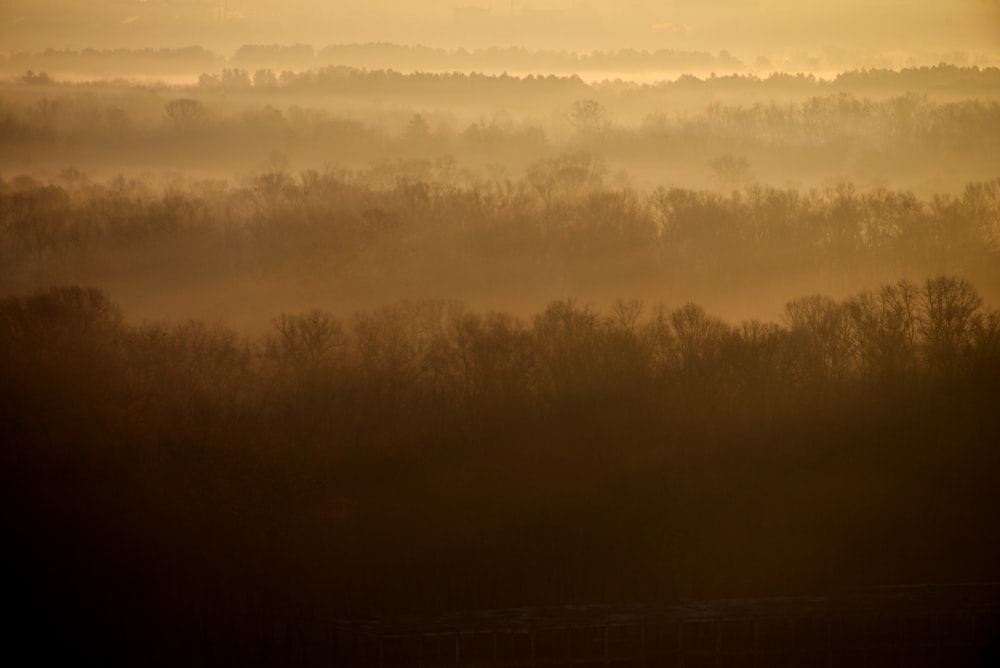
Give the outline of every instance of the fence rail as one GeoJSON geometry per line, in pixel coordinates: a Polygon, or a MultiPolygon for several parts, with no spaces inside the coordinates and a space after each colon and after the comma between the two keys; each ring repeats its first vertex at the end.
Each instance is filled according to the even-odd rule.
{"type": "Polygon", "coordinates": [[[905,666],[1000,666],[1000,584],[952,586],[890,587],[851,591],[829,596],[688,601],[662,605],[574,606],[465,612],[428,617],[340,621],[334,624],[336,665],[382,668],[399,667],[440,668],[456,666],[676,667],[905,666]]]}

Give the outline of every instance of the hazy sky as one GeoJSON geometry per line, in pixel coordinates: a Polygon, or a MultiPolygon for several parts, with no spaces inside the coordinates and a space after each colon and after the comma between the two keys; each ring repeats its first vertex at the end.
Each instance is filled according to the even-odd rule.
{"type": "Polygon", "coordinates": [[[727,50],[744,56],[793,50],[818,52],[824,49],[990,53],[1000,52],[1000,0],[657,0],[620,0],[612,3],[593,0],[425,0],[417,3],[398,0],[341,0],[335,3],[313,0],[0,0],[0,48],[22,49],[201,45],[225,52],[245,43],[305,43],[321,46],[331,43],[380,41],[450,47],[479,47],[493,44],[585,50],[622,47],[727,50]]]}

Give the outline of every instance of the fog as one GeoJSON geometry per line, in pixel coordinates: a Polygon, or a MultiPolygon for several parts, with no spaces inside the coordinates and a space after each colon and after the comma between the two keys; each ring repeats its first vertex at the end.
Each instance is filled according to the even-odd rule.
{"type": "MultiPolygon", "coordinates": [[[[868,588],[996,582],[999,578],[997,429],[1000,387],[1000,4],[985,1],[792,3],[784,0],[351,3],[168,0],[73,2],[7,0],[0,7],[0,455],[1,516],[11,544],[16,646],[42,663],[76,658],[103,665],[372,665],[334,626],[375,621],[440,627],[443,611],[515,609],[521,634],[537,613],[570,629],[554,661],[611,647],[571,648],[579,628],[602,628],[597,606],[666,606],[708,614],[746,596],[778,601],[821,630],[823,656],[789,640],[769,647],[774,663],[852,664],[862,654],[905,666],[916,655],[933,665],[985,665],[997,654],[997,601],[975,608],[966,593],[915,612],[898,601],[875,615],[868,588]],[[788,597],[846,602],[837,619],[788,597]],[[839,622],[861,625],[861,641],[834,637],[839,622]]],[[[686,658],[745,659],[724,640],[698,646],[683,629],[675,646],[617,656],[644,665],[681,665],[686,658]]],[[[464,627],[447,627],[457,645],[436,655],[412,633],[384,665],[454,665],[464,627]]],[[[531,652],[507,658],[534,666],[531,652]]]]}
{"type": "Polygon", "coordinates": [[[816,56],[826,51],[844,57],[856,52],[870,55],[903,52],[910,54],[960,52],[996,57],[1000,11],[992,0],[937,0],[914,3],[897,0],[800,2],[785,0],[730,0],[620,3],[613,5],[582,0],[442,1],[415,4],[408,2],[272,2],[265,0],[153,0],[128,2],[105,0],[85,3],[54,0],[8,0],[2,10],[2,36],[8,48],[21,49],[94,47],[187,46],[193,43],[228,51],[246,43],[297,43],[390,42],[448,47],[518,46],[586,51],[613,48],[727,50],[743,55],[777,57],[796,52],[816,56]]]}

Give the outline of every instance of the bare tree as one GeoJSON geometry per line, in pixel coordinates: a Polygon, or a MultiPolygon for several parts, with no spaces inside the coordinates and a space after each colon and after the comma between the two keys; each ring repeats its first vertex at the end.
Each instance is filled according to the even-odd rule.
{"type": "Polygon", "coordinates": [[[207,110],[203,103],[197,100],[190,98],[179,98],[167,102],[164,106],[164,112],[169,122],[177,129],[189,129],[195,127],[204,121],[207,115],[207,110]]]}
{"type": "Polygon", "coordinates": [[[346,345],[342,324],[329,314],[319,310],[314,310],[307,313],[295,315],[283,314],[274,321],[275,332],[265,339],[264,350],[266,358],[275,364],[284,372],[289,372],[298,375],[307,374],[330,367],[336,361],[338,354],[346,345]]]}
{"type": "Polygon", "coordinates": [[[596,140],[608,132],[611,124],[607,117],[607,113],[604,107],[596,101],[591,99],[577,101],[573,103],[573,108],[569,116],[570,122],[576,130],[579,141],[586,142],[596,140]]]}
{"type": "Polygon", "coordinates": [[[951,368],[958,362],[962,350],[971,340],[975,318],[982,305],[982,300],[974,286],[965,279],[953,276],[940,276],[926,280],[921,295],[921,328],[926,348],[926,354],[931,365],[942,369],[951,368]]]}
{"type": "Polygon", "coordinates": [[[743,156],[737,156],[726,154],[711,160],[708,164],[722,187],[731,189],[740,187],[747,184],[752,178],[749,161],[743,156]]]}

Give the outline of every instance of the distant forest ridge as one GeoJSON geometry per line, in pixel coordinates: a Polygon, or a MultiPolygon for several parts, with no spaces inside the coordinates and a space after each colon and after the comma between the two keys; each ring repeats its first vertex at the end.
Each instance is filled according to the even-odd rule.
{"type": "MultiPolygon", "coordinates": [[[[709,93],[753,93],[762,95],[848,93],[868,95],[890,95],[910,93],[992,98],[1000,94],[1000,68],[960,67],[941,63],[932,67],[906,68],[901,70],[871,69],[844,71],[829,80],[812,74],[774,72],[765,76],[747,73],[700,76],[688,73],[641,82],[618,78],[589,82],[576,73],[519,74],[452,71],[442,72],[418,71],[409,72],[388,68],[369,69],[345,65],[330,65],[297,71],[288,69],[231,67],[180,74],[152,68],[142,68],[148,73],[169,78],[178,77],[173,87],[197,86],[201,88],[235,90],[291,88],[323,90],[333,85],[341,92],[352,92],[351,87],[389,84],[406,86],[401,92],[433,92],[433,88],[442,85],[452,88],[465,82],[479,86],[495,85],[507,89],[518,84],[529,85],[534,93],[540,86],[576,89],[581,95],[589,92],[633,93],[667,91],[709,93]]],[[[0,79],[5,71],[15,83],[35,85],[69,85],[81,83],[99,83],[104,75],[112,76],[114,85],[134,84],[129,78],[137,68],[125,72],[68,64],[63,65],[35,63],[34,69],[11,65],[12,58],[4,62],[0,55],[0,79]]]]}
{"type": "Polygon", "coordinates": [[[997,301],[1000,180],[970,183],[961,196],[937,195],[926,201],[909,192],[883,189],[863,191],[846,182],[819,192],[751,185],[728,194],[672,187],[646,191],[609,184],[605,163],[593,154],[575,154],[535,162],[519,180],[498,173],[483,179],[463,170],[455,160],[385,162],[360,172],[341,168],[296,173],[278,168],[236,183],[174,180],[159,191],[145,178],[97,182],[72,168],[50,182],[22,175],[0,183],[0,286],[30,285],[32,281],[159,285],[162,276],[173,289],[233,281],[287,282],[366,302],[431,295],[469,299],[506,290],[523,300],[536,294],[663,294],[666,287],[707,286],[741,290],[813,275],[828,284],[857,285],[888,272],[903,276],[950,272],[983,284],[988,301],[997,301]]]}
{"type": "Polygon", "coordinates": [[[535,70],[566,72],[581,70],[625,69],[638,70],[665,68],[673,70],[718,69],[722,71],[745,71],[748,65],[727,51],[714,55],[708,52],[661,49],[653,51],[626,49],[582,53],[552,50],[531,50],[521,47],[495,47],[476,49],[448,49],[380,43],[363,44],[334,44],[318,49],[306,44],[286,45],[247,44],[241,47],[230,57],[216,53],[199,46],[179,48],[50,50],[33,53],[15,52],[7,54],[0,63],[11,64],[50,62],[55,65],[87,63],[102,67],[118,67],[129,72],[145,68],[175,71],[179,68],[213,66],[268,67],[301,70],[332,64],[374,68],[403,68],[415,70],[483,69],[504,71],[535,70]]]}
{"type": "Polygon", "coordinates": [[[0,54],[0,71],[22,72],[28,69],[103,75],[170,74],[193,74],[228,67],[282,71],[302,71],[333,65],[370,69],[389,69],[432,72],[475,71],[490,73],[542,73],[607,75],[656,74],[668,79],[684,74],[707,76],[711,74],[795,72],[824,73],[839,71],[891,72],[966,71],[973,73],[997,71],[993,61],[972,59],[962,54],[941,54],[934,65],[911,63],[901,69],[891,58],[876,58],[872,69],[845,66],[844,61],[822,57],[780,59],[761,56],[743,59],[726,50],[717,53],[668,49],[619,49],[578,52],[563,50],[532,50],[522,47],[495,47],[471,49],[448,49],[425,46],[384,43],[332,44],[318,49],[306,44],[285,45],[245,44],[228,57],[197,45],[180,48],[110,49],[88,48],[80,50],[50,48],[36,52],[14,51],[0,54]]]}
{"type": "Polygon", "coordinates": [[[565,75],[516,75],[469,72],[406,72],[390,69],[369,69],[346,66],[327,66],[296,73],[289,70],[276,73],[270,68],[251,70],[239,68],[224,68],[217,74],[202,73],[198,80],[199,86],[237,88],[294,86],[298,87],[321,86],[334,80],[338,83],[392,79],[396,83],[415,85],[465,81],[481,83],[496,82],[500,84],[523,83],[533,85],[539,82],[556,83],[581,89],[655,90],[675,87],[705,89],[710,87],[720,92],[798,93],[819,92],[856,92],[881,93],[926,92],[968,94],[990,96],[1000,92],[1000,68],[968,68],[942,64],[933,67],[911,68],[900,70],[854,70],[840,73],[833,79],[823,79],[812,74],[776,72],[763,77],[752,74],[731,73],[719,76],[713,73],[706,77],[687,74],[646,83],[606,79],[600,82],[588,83],[577,74],[565,75]]]}

